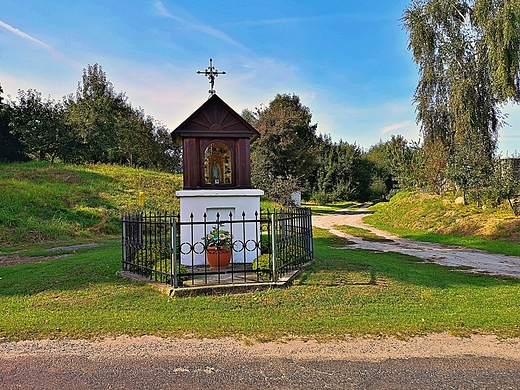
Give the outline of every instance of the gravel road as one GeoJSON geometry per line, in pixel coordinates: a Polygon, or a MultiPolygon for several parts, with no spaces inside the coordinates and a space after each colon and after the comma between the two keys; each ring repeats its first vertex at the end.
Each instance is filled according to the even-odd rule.
{"type": "Polygon", "coordinates": [[[330,214],[313,216],[313,225],[326,229],[339,236],[347,238],[354,243],[351,247],[385,252],[391,251],[410,255],[445,266],[461,266],[470,267],[469,272],[485,273],[495,275],[505,275],[520,278],[520,257],[494,254],[483,251],[456,246],[414,241],[401,238],[363,223],[362,218],[371,213],[366,210],[350,210],[346,209],[330,214]],[[371,231],[380,236],[392,240],[388,242],[379,242],[365,241],[360,238],[353,237],[338,230],[334,226],[346,225],[363,228],[371,231]]]}

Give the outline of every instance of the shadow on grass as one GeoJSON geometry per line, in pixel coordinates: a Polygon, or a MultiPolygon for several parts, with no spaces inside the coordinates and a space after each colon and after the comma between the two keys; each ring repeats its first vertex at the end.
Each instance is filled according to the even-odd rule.
{"type": "MultiPolygon", "coordinates": [[[[482,275],[463,272],[464,270],[428,263],[411,256],[392,252],[382,253],[356,249],[345,249],[350,241],[335,236],[321,229],[315,229],[314,245],[316,262],[302,273],[296,284],[303,286],[308,285],[327,287],[350,285],[358,285],[362,286],[381,285],[386,280],[395,280],[419,286],[434,288],[446,288],[457,285],[488,287],[509,285],[516,286],[520,285],[520,280],[514,278],[482,275]]],[[[105,246],[80,250],[70,257],[29,264],[0,267],[0,296],[29,296],[45,291],[54,291],[81,290],[97,284],[130,284],[114,273],[121,268],[121,249],[119,240],[115,240],[105,246]]]]}
{"type": "Polygon", "coordinates": [[[91,285],[101,283],[124,283],[123,279],[114,273],[121,268],[121,250],[119,242],[114,242],[107,246],[80,250],[71,257],[62,258],[34,263],[0,267],[0,296],[20,296],[33,295],[45,291],[61,291],[82,289],[91,285]]]}
{"type": "Polygon", "coordinates": [[[504,276],[495,276],[469,273],[460,268],[443,266],[425,262],[421,259],[408,255],[392,252],[376,252],[358,249],[339,249],[336,245],[336,239],[331,234],[318,231],[317,237],[314,239],[315,257],[318,261],[305,271],[311,275],[303,276],[300,280],[301,285],[307,283],[321,273],[330,273],[329,279],[334,281],[339,273],[366,273],[367,284],[378,284],[378,280],[385,279],[392,279],[424,287],[445,288],[455,285],[466,285],[486,287],[509,285],[520,285],[520,279],[504,276]]]}

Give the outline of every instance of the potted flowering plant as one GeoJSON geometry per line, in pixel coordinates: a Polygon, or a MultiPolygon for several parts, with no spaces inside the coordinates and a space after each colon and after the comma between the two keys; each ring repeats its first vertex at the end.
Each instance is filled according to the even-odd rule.
{"type": "Polygon", "coordinates": [[[221,229],[219,225],[216,225],[203,237],[207,258],[211,268],[213,269],[224,268],[228,267],[230,262],[232,251],[231,252],[232,240],[232,236],[228,230],[221,229]]]}

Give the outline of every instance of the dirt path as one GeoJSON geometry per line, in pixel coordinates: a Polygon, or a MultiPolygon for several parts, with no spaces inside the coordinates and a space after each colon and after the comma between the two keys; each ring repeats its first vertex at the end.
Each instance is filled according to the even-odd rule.
{"type": "Polygon", "coordinates": [[[216,339],[165,339],[153,336],[133,337],[121,336],[94,341],[82,340],[41,340],[0,343],[0,355],[4,358],[33,357],[49,355],[88,356],[92,358],[105,358],[109,352],[110,356],[162,356],[171,355],[175,351],[186,357],[200,357],[223,353],[236,358],[247,356],[260,359],[269,356],[275,356],[280,358],[311,359],[318,357],[322,359],[346,359],[360,361],[380,361],[386,359],[403,359],[425,357],[437,358],[458,357],[469,355],[515,360],[520,362],[519,339],[509,339],[501,340],[491,335],[475,335],[465,338],[455,337],[445,333],[412,338],[406,341],[393,338],[348,338],[343,341],[322,342],[308,341],[297,339],[284,342],[272,342],[247,344],[230,338],[216,339]]]}
{"type": "Polygon", "coordinates": [[[326,229],[339,236],[347,238],[354,243],[351,247],[386,252],[392,251],[414,256],[442,265],[456,267],[460,266],[471,267],[470,272],[484,273],[496,275],[505,275],[520,278],[520,257],[494,254],[483,251],[455,246],[414,241],[401,238],[367,225],[361,220],[371,212],[364,209],[350,210],[346,209],[329,214],[313,216],[313,225],[322,228],[326,229]],[[365,241],[360,238],[353,237],[334,228],[334,227],[344,225],[363,228],[371,231],[378,235],[391,240],[390,242],[379,242],[365,241]]]}
{"type": "MultiPolygon", "coordinates": [[[[68,257],[72,255],[72,253],[68,253],[56,255],[42,256],[20,256],[16,253],[8,256],[0,256],[0,267],[21,264],[26,264],[52,260],[60,259],[68,257]]],[[[70,251],[74,251],[79,249],[95,247],[99,246],[101,244],[93,243],[84,244],[64,246],[56,247],[47,249],[46,251],[49,252],[70,251]]]]}

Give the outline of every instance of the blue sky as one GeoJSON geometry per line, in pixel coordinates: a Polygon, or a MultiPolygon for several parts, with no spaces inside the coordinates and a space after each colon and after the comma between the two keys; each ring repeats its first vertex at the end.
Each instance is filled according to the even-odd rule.
{"type": "MultiPolygon", "coordinates": [[[[0,82],[6,94],[15,97],[18,89],[34,89],[57,100],[75,91],[83,69],[89,64],[100,64],[117,91],[125,92],[133,106],[139,106],[173,130],[208,98],[208,80],[195,72],[206,69],[211,56],[216,68],[228,74],[217,77],[215,85],[218,95],[238,112],[268,104],[277,93],[296,93],[313,114],[313,121],[318,123],[318,132],[330,134],[335,141],[343,140],[367,148],[398,133],[410,140],[420,140],[412,99],[418,76],[407,47],[407,37],[399,20],[411,0],[377,1],[331,0],[226,1],[160,0],[95,0],[72,2],[64,0],[0,0],[0,82]]],[[[520,147],[518,129],[520,125],[520,108],[507,106],[509,125],[501,129],[499,146],[502,154],[514,154],[520,147]]]]}

